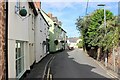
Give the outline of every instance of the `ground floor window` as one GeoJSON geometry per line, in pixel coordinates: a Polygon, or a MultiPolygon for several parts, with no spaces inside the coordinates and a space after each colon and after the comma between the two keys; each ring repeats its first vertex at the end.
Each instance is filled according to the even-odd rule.
{"type": "Polygon", "coordinates": [[[16,76],[19,76],[24,70],[24,42],[22,41],[16,41],[16,76]]]}

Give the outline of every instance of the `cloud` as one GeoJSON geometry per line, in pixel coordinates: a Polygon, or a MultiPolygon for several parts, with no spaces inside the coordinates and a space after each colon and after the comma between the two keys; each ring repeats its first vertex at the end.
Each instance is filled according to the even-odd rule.
{"type": "Polygon", "coordinates": [[[59,10],[57,11],[62,11],[63,9],[68,8],[75,9],[74,3],[76,2],[43,2],[42,4],[44,5],[41,7],[44,7],[48,9],[49,8],[53,8],[59,10]],[[48,5],[49,5],[49,6],[48,7],[48,5]]]}
{"type": "MultiPolygon", "coordinates": [[[[75,23],[76,19],[80,16],[84,16],[85,15],[86,7],[87,3],[85,2],[42,2],[41,5],[42,3],[42,8],[45,12],[49,12],[53,13],[53,16],[57,16],[58,18],[58,20],[62,21],[63,25],[62,26],[63,29],[68,32],[68,34],[67,32],[68,36],[79,36],[77,29],[76,31],[76,27],[75,23]]],[[[88,13],[90,13],[99,8],[103,8],[101,7],[97,7],[97,4],[102,4],[102,3],[106,4],[106,9],[110,9],[113,13],[117,12],[116,9],[118,5],[116,5],[117,1],[115,4],[112,2],[91,2],[91,0],[90,0],[88,8],[88,13]]],[[[98,1],[100,0],[96,0],[98,1]]]]}
{"type": "MultiPolygon", "coordinates": [[[[85,8],[82,6],[86,5],[82,3],[70,2],[45,2],[41,3],[42,5],[42,9],[46,11],[48,13],[49,12],[53,13],[54,16],[59,16],[60,17],[64,15],[64,16],[68,16],[69,15],[67,14],[71,14],[71,10],[74,11],[78,11],[78,9],[80,9],[82,12],[85,11],[85,8]],[[79,6],[80,8],[78,8],[79,6]],[[66,13],[67,15],[65,15],[66,13]],[[49,5],[49,6],[48,7],[48,5],[49,5]]],[[[72,16],[71,15],[71,17],[72,17],[72,16]]]]}

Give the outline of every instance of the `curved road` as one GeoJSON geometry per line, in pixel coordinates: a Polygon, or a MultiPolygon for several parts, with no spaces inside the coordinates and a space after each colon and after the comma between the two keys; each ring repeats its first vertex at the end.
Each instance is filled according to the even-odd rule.
{"type": "Polygon", "coordinates": [[[53,76],[53,78],[104,78],[102,79],[101,80],[105,79],[106,80],[108,78],[112,78],[107,74],[106,70],[101,67],[90,57],[84,52],[82,51],[84,50],[76,49],[72,51],[66,51],[60,52],[55,54],[55,58],[52,63],[51,66],[51,73],[53,76]]]}

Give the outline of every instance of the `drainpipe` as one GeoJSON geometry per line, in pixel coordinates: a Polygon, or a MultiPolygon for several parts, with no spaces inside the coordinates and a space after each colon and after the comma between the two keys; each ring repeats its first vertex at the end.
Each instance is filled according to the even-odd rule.
{"type": "Polygon", "coordinates": [[[6,11],[5,9],[6,13],[5,15],[6,17],[5,16],[6,20],[5,23],[6,21],[5,30],[5,67],[6,65],[5,74],[5,80],[8,80],[8,0],[6,0],[5,5],[6,3],[6,11]]]}

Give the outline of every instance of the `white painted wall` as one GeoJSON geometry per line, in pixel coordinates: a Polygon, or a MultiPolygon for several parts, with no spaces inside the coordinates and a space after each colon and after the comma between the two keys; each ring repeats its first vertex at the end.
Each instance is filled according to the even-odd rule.
{"type": "Polygon", "coordinates": [[[54,44],[55,36],[54,31],[55,29],[53,20],[47,16],[47,15],[42,9],[41,12],[43,16],[44,16],[50,26],[48,32],[46,32],[50,34],[49,38],[50,40],[50,52],[55,52],[56,50],[56,45],[54,44]]]}
{"type": "Polygon", "coordinates": [[[29,8],[28,12],[29,11],[28,13],[31,14],[28,18],[28,27],[29,33],[28,31],[29,35],[29,61],[30,65],[29,63],[30,67],[35,61],[35,51],[34,53],[35,49],[34,51],[35,47],[34,49],[35,44],[34,39],[35,41],[34,35],[35,37],[35,16],[32,9],[29,8]]]}
{"type": "Polygon", "coordinates": [[[35,49],[36,59],[36,63],[38,63],[43,57],[47,55],[46,50],[46,46],[47,45],[43,46],[43,41],[46,41],[46,37],[47,38],[49,33],[48,32],[48,26],[41,15],[42,14],[38,14],[38,15],[35,19],[35,49]]]}
{"type": "Polygon", "coordinates": [[[35,19],[35,52],[36,58],[36,62],[39,62],[42,54],[41,50],[42,52],[42,29],[40,27],[40,15],[38,15],[35,19]]]}
{"type": "MultiPolygon", "coordinates": [[[[10,2],[12,3],[8,3],[9,7],[8,16],[8,61],[9,69],[8,67],[9,72],[9,76],[7,77],[12,78],[16,78],[16,55],[15,48],[16,40],[23,41],[24,41],[24,69],[23,73],[18,77],[21,77],[26,70],[30,70],[30,66],[32,65],[34,61],[39,62],[43,57],[47,55],[46,52],[46,46],[47,45],[43,46],[42,42],[47,40],[45,39],[50,37],[48,37],[49,32],[48,30],[48,26],[44,20],[41,16],[40,14],[36,17],[35,18],[35,22],[33,25],[32,20],[32,16],[30,16],[26,18],[23,21],[16,13],[15,15],[15,10],[16,2],[10,2]]],[[[21,7],[25,6],[26,9],[28,13],[33,14],[31,9],[28,8],[29,4],[26,2],[22,3],[20,3],[21,7]]]]}
{"type": "Polygon", "coordinates": [[[8,76],[10,78],[16,78],[16,72],[15,68],[16,70],[15,65],[15,40],[10,40],[9,38],[8,43],[8,67],[9,65],[8,69],[8,73],[9,71],[8,76]]]}
{"type": "MultiPolygon", "coordinates": [[[[28,21],[28,18],[27,18],[24,20],[23,20],[16,14],[15,13],[15,8],[16,2],[10,2],[9,5],[8,17],[9,15],[8,19],[8,23],[9,21],[8,26],[9,24],[8,31],[9,32],[8,37],[9,39],[13,39],[16,40],[17,39],[18,40],[29,41],[28,34],[28,23],[27,25],[28,21]]],[[[27,10],[28,8],[28,3],[22,3],[22,5],[24,5],[27,10]]]]}
{"type": "MultiPolygon", "coordinates": [[[[29,39],[28,32],[28,18],[27,18],[24,20],[22,20],[16,13],[15,15],[15,10],[16,2],[11,2],[9,3],[8,4],[8,9],[9,7],[8,12],[8,63],[9,67],[8,68],[9,72],[8,77],[11,78],[16,78],[16,64],[15,60],[16,62],[16,57],[15,46],[16,40],[24,41],[25,42],[24,46],[25,48],[24,55],[25,53],[24,60],[24,71],[28,70],[29,68],[29,64],[27,63],[29,63],[28,46],[27,47],[29,39]]],[[[21,6],[25,6],[25,7],[28,11],[28,3],[21,3],[21,6]]]]}

